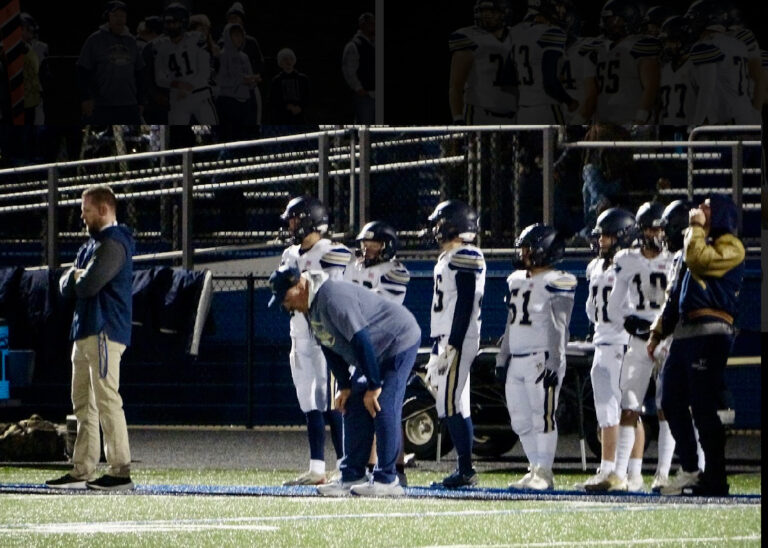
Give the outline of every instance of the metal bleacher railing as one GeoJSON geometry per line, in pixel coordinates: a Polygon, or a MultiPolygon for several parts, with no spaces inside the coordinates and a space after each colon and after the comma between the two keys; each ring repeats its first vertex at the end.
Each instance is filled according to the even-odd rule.
{"type": "MultiPolygon", "coordinates": [[[[192,268],[196,256],[229,250],[235,252],[273,247],[280,228],[279,214],[290,196],[311,192],[329,205],[333,232],[352,238],[361,225],[373,218],[385,219],[398,228],[405,251],[424,251],[424,243],[418,236],[432,207],[443,198],[463,197],[481,213],[480,246],[491,249],[508,249],[532,210],[544,222],[556,222],[557,211],[554,167],[557,155],[570,149],[632,149],[635,163],[655,167],[662,175],[672,165],[671,187],[658,190],[663,197],[696,197],[713,190],[731,193],[744,215],[759,214],[759,141],[744,138],[760,132],[759,126],[695,127],[688,141],[568,141],[564,129],[556,126],[518,126],[366,127],[326,128],[316,132],[179,149],[121,155],[68,162],[25,166],[0,170],[0,245],[27,266],[61,264],[83,239],[79,217],[80,192],[90,184],[108,183],[118,192],[121,203],[120,217],[136,230],[140,261],[180,259],[181,266],[192,268]],[[531,149],[540,178],[533,203],[520,176],[524,163],[519,150],[531,149]],[[717,136],[709,140],[696,140],[704,133],[717,136]]],[[[759,236],[749,223],[743,237],[753,245],[759,236]]]]}

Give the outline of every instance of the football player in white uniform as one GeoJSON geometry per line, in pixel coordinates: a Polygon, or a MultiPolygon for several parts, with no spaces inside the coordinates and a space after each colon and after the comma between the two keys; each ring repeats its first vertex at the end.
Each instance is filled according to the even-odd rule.
{"type": "Polygon", "coordinates": [[[766,77],[763,70],[762,58],[760,46],[754,33],[744,25],[744,18],[740,8],[732,3],[726,3],[728,16],[727,21],[727,33],[741,41],[746,46],[748,54],[747,64],[750,81],[749,94],[752,98],[753,108],[759,111],[762,109],[762,104],[765,99],[765,95],[766,77]]]}
{"type": "Polygon", "coordinates": [[[578,109],[578,102],[564,90],[558,74],[558,65],[561,61],[565,52],[566,38],[564,27],[570,4],[570,0],[528,0],[529,12],[534,18],[529,22],[522,22],[512,28],[510,33],[514,44],[512,54],[515,70],[519,95],[519,104],[516,123],[525,124],[565,124],[565,120],[560,104],[565,104],[569,113],[578,109]]]}
{"type": "Polygon", "coordinates": [[[368,223],[362,228],[357,236],[356,241],[360,247],[357,258],[346,268],[345,275],[346,280],[363,285],[373,291],[402,305],[410,278],[410,274],[405,266],[395,258],[398,242],[395,230],[389,225],[381,221],[373,221],[368,223]]]}
{"type": "MultiPolygon", "coordinates": [[[[381,221],[372,221],[363,226],[356,238],[359,248],[356,259],[346,267],[344,279],[361,285],[370,289],[374,292],[399,304],[403,304],[410,279],[410,274],[406,267],[395,258],[398,246],[398,240],[396,232],[389,224],[381,221]]],[[[396,466],[399,481],[401,486],[407,486],[404,457],[401,445],[396,466]]],[[[375,437],[368,466],[371,473],[377,458],[375,437]]]]}
{"type": "Polygon", "coordinates": [[[644,439],[638,439],[636,444],[636,433],[643,404],[655,363],[647,354],[645,346],[649,336],[651,324],[664,302],[668,271],[671,263],[671,256],[664,246],[664,232],[662,217],[664,206],[657,202],[645,202],[638,210],[635,217],[638,230],[642,233],[641,248],[622,249],[615,254],[614,261],[616,274],[614,284],[608,300],[608,316],[622,322],[630,337],[627,351],[622,362],[620,382],[621,396],[621,416],[619,426],[614,472],[606,478],[607,490],[620,490],[639,491],[643,489],[642,466],[644,439]]]}
{"type": "Polygon", "coordinates": [[[631,212],[618,208],[610,208],[601,213],[592,232],[592,236],[597,238],[598,256],[589,263],[586,270],[589,289],[586,305],[587,316],[594,327],[594,354],[591,377],[597,421],[601,431],[601,463],[597,473],[585,482],[585,490],[605,490],[605,479],[614,471],[621,399],[620,379],[621,367],[629,337],[620,318],[611,318],[608,313],[608,299],[616,280],[616,269],[613,259],[619,249],[629,247],[635,236],[635,219],[631,212]]]}
{"type": "Polygon", "coordinates": [[[168,88],[170,109],[167,122],[172,125],[188,125],[194,122],[203,125],[216,125],[218,121],[210,86],[211,72],[210,55],[205,48],[205,39],[199,32],[186,32],[189,21],[189,11],[183,4],[177,2],[167,5],[164,11],[164,34],[150,42],[154,55],[155,84],[161,88],[168,88]]]}
{"type": "Polygon", "coordinates": [[[519,480],[508,486],[513,489],[545,490],[554,488],[553,465],[557,442],[555,416],[560,388],[566,371],[565,349],[569,336],[569,327],[577,281],[574,275],[555,269],[554,264],[562,257],[565,248],[564,241],[553,227],[535,223],[524,229],[516,243],[519,250],[513,265],[518,269],[507,278],[508,290],[505,301],[509,310],[508,320],[496,362],[496,376],[505,386],[505,396],[512,426],[519,437],[529,463],[529,471],[519,480]]]}
{"type": "Polygon", "coordinates": [[[661,76],[659,92],[660,100],[658,118],[658,123],[664,126],[674,126],[681,139],[687,131],[687,127],[691,125],[696,105],[697,87],[693,79],[692,66],[689,57],[689,52],[691,44],[691,38],[686,18],[679,16],[672,16],[662,23],[659,39],[662,45],[661,60],[661,76]]]}
{"type": "Polygon", "coordinates": [[[477,484],[477,473],[472,464],[473,425],[470,413],[470,367],[478,352],[481,323],[480,312],[485,283],[486,267],[482,251],[470,243],[475,239],[478,229],[478,216],[472,208],[458,200],[449,200],[439,203],[429,218],[434,237],[440,247],[441,252],[434,270],[434,292],[431,310],[431,337],[435,341],[428,365],[428,380],[436,389],[436,406],[439,419],[444,419],[458,456],[458,468],[437,484],[448,489],[477,484]]]}
{"type": "Polygon", "coordinates": [[[597,57],[602,45],[602,39],[593,37],[579,37],[569,28],[565,53],[560,64],[559,74],[564,90],[579,103],[579,107],[574,111],[566,114],[567,125],[583,125],[589,122],[594,114],[597,102],[598,93],[596,75],[597,57]]]}
{"type": "MultiPolygon", "coordinates": [[[[318,485],[326,482],[324,453],[325,441],[325,424],[329,424],[338,464],[343,455],[342,422],[340,412],[329,409],[329,381],[327,365],[320,346],[311,334],[307,318],[300,314],[292,314],[290,324],[291,347],[290,358],[291,373],[300,407],[307,421],[310,455],[309,470],[295,479],[288,481],[283,485],[318,485]]],[[[323,236],[328,231],[328,213],[324,205],[318,200],[302,195],[290,201],[281,217],[291,233],[293,244],[284,250],[280,265],[291,265],[301,272],[322,270],[335,280],[343,279],[344,271],[351,258],[351,253],[346,246],[331,241],[323,236]]]]}
{"type": "Polygon", "coordinates": [[[509,28],[505,23],[506,6],[503,0],[477,0],[474,9],[475,25],[455,30],[449,37],[449,49],[451,53],[449,84],[449,104],[453,122],[460,124],[514,124],[517,107],[517,95],[514,89],[514,76],[509,57],[512,47],[509,28]]]}
{"type": "Polygon", "coordinates": [[[746,43],[726,33],[727,12],[722,4],[714,0],[697,0],[689,8],[685,15],[696,41],[691,47],[690,58],[692,63],[694,79],[698,87],[696,108],[692,121],[693,125],[714,124],[760,124],[761,120],[760,112],[753,104],[753,99],[749,93],[754,86],[749,75],[749,52],[746,43]]]}
{"type": "Polygon", "coordinates": [[[639,125],[651,122],[651,114],[656,102],[660,75],[659,60],[660,46],[657,39],[650,36],[638,34],[642,24],[642,13],[635,0],[608,0],[601,11],[601,24],[607,40],[598,57],[597,70],[598,94],[596,117],[598,121],[622,125],[634,124],[639,125]]]}

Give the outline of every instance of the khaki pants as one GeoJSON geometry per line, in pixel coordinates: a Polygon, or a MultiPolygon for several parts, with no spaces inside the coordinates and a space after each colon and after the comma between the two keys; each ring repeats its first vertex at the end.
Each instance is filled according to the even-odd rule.
{"type": "Polygon", "coordinates": [[[100,455],[99,423],[103,431],[106,457],[109,467],[107,474],[119,477],[128,477],[130,473],[130,454],[127,429],[122,400],[119,391],[120,359],[125,349],[125,345],[111,341],[103,334],[87,337],[74,342],[72,356],[72,389],[71,393],[74,411],[77,421],[77,433],[73,454],[73,477],[89,480],[94,478],[100,455]],[[106,376],[101,379],[100,368],[102,372],[106,369],[106,376]],[[102,338],[101,359],[100,363],[100,338],[102,338]]]}

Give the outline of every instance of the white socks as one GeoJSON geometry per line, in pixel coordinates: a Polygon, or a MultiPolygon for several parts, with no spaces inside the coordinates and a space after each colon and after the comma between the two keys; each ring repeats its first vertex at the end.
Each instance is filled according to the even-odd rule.
{"type": "Polygon", "coordinates": [[[628,463],[630,460],[630,456],[635,440],[635,427],[627,426],[619,426],[616,455],[615,470],[616,475],[623,479],[627,476],[628,463]]]}
{"type": "Polygon", "coordinates": [[[552,470],[558,438],[558,433],[556,429],[550,432],[536,434],[537,439],[538,459],[538,464],[548,470],[552,470]]]}
{"type": "Polygon", "coordinates": [[[656,475],[668,477],[670,470],[676,443],[672,435],[668,422],[665,420],[659,420],[658,452],[658,459],[656,475]]]}
{"type": "Polygon", "coordinates": [[[605,474],[609,474],[609,473],[614,471],[615,467],[615,465],[614,461],[601,460],[600,468],[600,472],[605,474]]]}
{"type": "Polygon", "coordinates": [[[314,460],[310,460],[309,470],[316,474],[325,474],[325,462],[320,460],[314,460]]]}
{"type": "Polygon", "coordinates": [[[633,477],[638,477],[642,475],[642,466],[643,458],[630,458],[628,466],[628,476],[633,477]]]}
{"type": "Polygon", "coordinates": [[[523,449],[532,469],[538,462],[538,452],[537,435],[533,432],[529,432],[519,436],[523,449]]]}

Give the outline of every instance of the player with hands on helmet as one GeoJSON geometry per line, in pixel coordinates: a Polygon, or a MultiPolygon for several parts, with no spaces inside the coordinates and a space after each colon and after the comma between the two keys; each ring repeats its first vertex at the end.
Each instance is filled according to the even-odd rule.
{"type": "Polygon", "coordinates": [[[479,228],[477,213],[463,201],[447,200],[438,204],[428,219],[435,239],[441,252],[434,270],[434,291],[431,309],[431,335],[433,347],[428,369],[429,382],[436,387],[436,407],[439,418],[444,419],[458,456],[458,468],[436,485],[450,489],[477,484],[477,473],[472,464],[473,425],[470,413],[469,380],[471,365],[478,352],[481,322],[480,313],[486,274],[486,266],[482,251],[472,244],[479,228]]]}
{"type": "Polygon", "coordinates": [[[608,300],[616,280],[617,272],[614,258],[620,249],[629,247],[636,238],[635,217],[631,212],[620,208],[609,208],[598,216],[592,235],[596,240],[597,256],[587,266],[586,273],[589,289],[586,304],[587,317],[594,326],[594,356],[590,375],[592,383],[596,416],[601,432],[601,462],[597,473],[585,482],[584,489],[602,491],[610,489],[613,484],[608,480],[615,468],[617,442],[621,397],[620,382],[621,366],[629,337],[620,318],[609,317],[608,300]]]}
{"type": "MultiPolygon", "coordinates": [[[[291,375],[296,389],[299,405],[306,418],[310,451],[309,471],[284,485],[313,485],[325,483],[325,424],[329,423],[338,466],[343,455],[342,422],[340,413],[330,408],[329,381],[326,361],[320,346],[311,334],[307,318],[301,314],[292,314],[290,322],[291,349],[290,354],[291,375]]],[[[323,272],[334,280],[341,280],[352,253],[348,248],[325,237],[328,228],[329,218],[326,207],[317,199],[307,196],[300,196],[290,200],[280,218],[288,231],[292,244],[284,250],[280,264],[295,268],[300,272],[323,272]]]]}
{"type": "Polygon", "coordinates": [[[614,491],[624,490],[639,491],[643,489],[642,466],[644,439],[640,418],[643,403],[654,368],[654,362],[647,354],[645,347],[650,331],[650,326],[664,302],[671,256],[664,247],[663,204],[656,202],[645,202],[638,209],[635,217],[641,246],[617,251],[613,259],[615,274],[607,305],[608,317],[619,323],[623,322],[624,330],[629,336],[628,346],[620,367],[620,414],[614,471],[605,479],[606,489],[614,491]]]}
{"type": "Polygon", "coordinates": [[[512,427],[520,439],[529,464],[528,473],[508,486],[512,489],[548,490],[554,488],[553,465],[558,437],[555,416],[560,387],[566,370],[565,348],[569,337],[569,324],[572,311],[577,280],[572,274],[555,269],[555,264],[564,254],[564,240],[553,227],[536,223],[525,228],[515,243],[518,250],[513,266],[517,269],[507,279],[508,289],[505,300],[508,310],[508,319],[496,361],[497,378],[505,385],[505,394],[512,427]]]}

